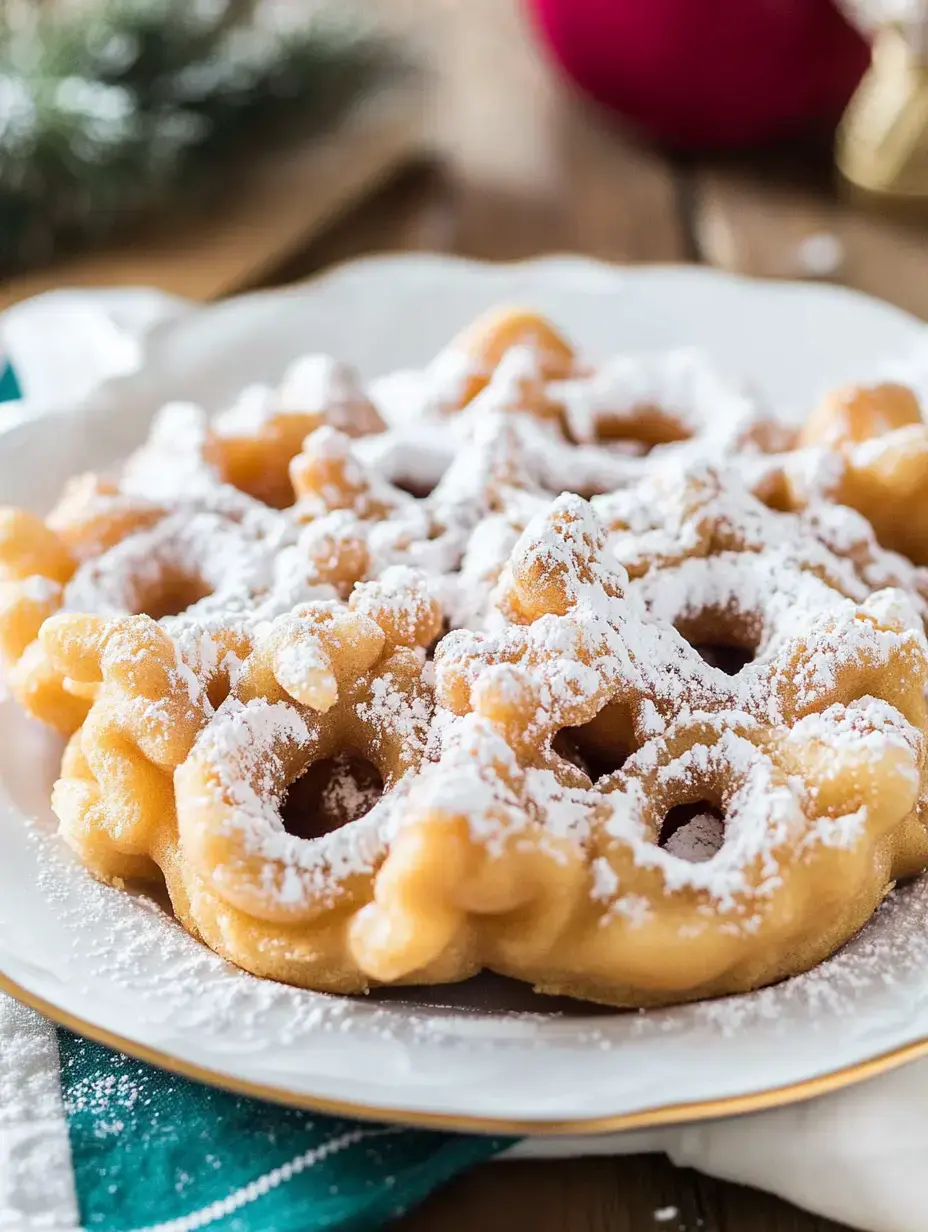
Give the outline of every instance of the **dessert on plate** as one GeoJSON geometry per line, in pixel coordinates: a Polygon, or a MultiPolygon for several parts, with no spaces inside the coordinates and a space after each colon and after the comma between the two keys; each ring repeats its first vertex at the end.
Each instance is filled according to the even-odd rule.
{"type": "Polygon", "coordinates": [[[347,365],[325,356],[303,356],[275,387],[253,387],[212,420],[192,404],[165,406],[141,447],[113,474],[76,476],[48,515],[0,510],[0,650],[10,691],[24,710],[67,737],[52,801],[62,837],[95,876],[116,886],[163,885],[181,925],[213,950],[253,974],[343,994],[382,984],[447,983],[488,968],[549,991],[621,1006],[657,1005],[750,990],[808,969],[837,950],[867,922],[896,883],[928,868],[928,641],[927,425],[912,391],[887,384],[833,391],[798,427],[785,423],[691,350],[592,361],[535,312],[505,308],[478,319],[425,367],[363,384],[347,365]]]}

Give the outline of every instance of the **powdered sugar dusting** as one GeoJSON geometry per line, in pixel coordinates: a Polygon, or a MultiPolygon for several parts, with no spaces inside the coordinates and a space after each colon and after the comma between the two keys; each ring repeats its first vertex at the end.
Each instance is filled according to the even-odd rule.
{"type": "Polygon", "coordinates": [[[677,439],[688,439],[710,427],[715,432],[733,437],[757,416],[757,403],[745,392],[719,376],[698,350],[686,349],[659,354],[617,357],[605,363],[591,375],[553,383],[551,395],[565,406],[568,425],[575,440],[589,442],[598,439],[604,419],[614,424],[624,421],[633,436],[635,420],[645,410],[657,408],[676,422],[677,439]]]}
{"type": "MultiPolygon", "coordinates": [[[[258,699],[243,705],[233,699],[227,702],[199,740],[195,754],[208,762],[216,772],[216,793],[232,805],[225,813],[225,828],[241,836],[246,851],[263,861],[266,877],[265,890],[282,905],[298,905],[308,900],[322,900],[348,877],[371,872],[384,847],[379,832],[390,805],[377,809],[317,841],[307,841],[285,832],[281,818],[282,789],[286,781],[280,762],[281,746],[294,743],[306,748],[308,761],[312,755],[314,734],[294,708],[281,702],[274,704],[258,699]]],[[[222,889],[227,871],[221,863],[212,871],[217,887],[222,889]]]]}
{"type": "Polygon", "coordinates": [[[834,1041],[834,1030],[855,1022],[872,1022],[881,1011],[895,1017],[918,996],[928,962],[928,883],[921,881],[893,893],[864,931],[837,955],[809,973],[752,994],[643,1014],[615,1014],[591,1019],[560,1007],[552,1011],[541,998],[530,1015],[525,1000],[514,1017],[492,1003],[483,1011],[467,1010],[466,989],[443,988],[435,999],[441,1010],[422,1005],[419,991],[409,989],[402,1004],[332,997],[255,978],[228,965],[186,934],[154,902],[99,884],[67,854],[53,834],[40,828],[31,832],[44,908],[61,925],[70,947],[62,961],[83,973],[81,978],[135,997],[136,1012],[162,1017],[167,1006],[177,1031],[198,1031],[203,1039],[226,1040],[232,1036],[244,1046],[271,1055],[282,1050],[304,1049],[321,1035],[338,1040],[346,1031],[373,1041],[442,1042],[468,1048],[549,1048],[563,1041],[600,1050],[626,1050],[635,1042],[685,1035],[726,1041],[808,1032],[834,1041]]]}

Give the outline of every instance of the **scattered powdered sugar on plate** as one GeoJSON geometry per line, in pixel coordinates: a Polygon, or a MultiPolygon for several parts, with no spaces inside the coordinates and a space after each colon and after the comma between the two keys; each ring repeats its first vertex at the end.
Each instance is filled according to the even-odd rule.
{"type": "Polygon", "coordinates": [[[151,1006],[170,1005],[173,1024],[179,1029],[203,1029],[221,1037],[234,1023],[237,1033],[250,1043],[273,1045],[276,1026],[278,1043],[299,1034],[338,1024],[351,1007],[347,1000],[297,990],[238,971],[188,935],[159,902],[140,894],[133,895],[94,881],[63,848],[56,836],[36,830],[34,839],[38,846],[39,886],[50,908],[74,932],[74,963],[84,979],[109,983],[121,993],[144,998],[151,1006]]]}
{"type": "Polygon", "coordinates": [[[699,1003],[683,1011],[659,1011],[639,1020],[638,1033],[656,1030],[675,1032],[705,1025],[727,1037],[756,1030],[761,1024],[773,1024],[781,1032],[795,1032],[798,1020],[818,1032],[826,1032],[851,1018],[863,1029],[865,1024],[890,1017],[904,1023],[911,1018],[913,1004],[923,995],[924,972],[928,967],[928,882],[923,878],[893,891],[864,929],[832,957],[806,973],[749,994],[699,1003]]]}
{"type": "Polygon", "coordinates": [[[72,857],[48,828],[34,822],[29,832],[37,855],[39,888],[50,912],[72,939],[66,965],[75,978],[108,998],[131,998],[135,1012],[171,1025],[172,1035],[195,1031],[221,1048],[230,1039],[262,1051],[311,1045],[320,1033],[338,1035],[346,1031],[385,1041],[433,1041],[444,1046],[619,1048],[633,1040],[698,1031],[725,1038],[763,1030],[828,1032],[851,1018],[862,1025],[887,1015],[904,1021],[919,996],[928,962],[928,880],[897,888],[867,927],[835,956],[807,974],[751,994],[656,1011],[593,1013],[588,1006],[535,998],[520,989],[516,1011],[506,1004],[515,999],[507,984],[491,988],[488,1003],[474,1009],[475,995],[467,985],[425,990],[390,990],[388,999],[338,997],[290,987],[237,970],[185,933],[157,901],[97,883],[72,857]]]}
{"type": "Polygon", "coordinates": [[[654,1209],[653,1216],[656,1223],[667,1223],[679,1217],[679,1209],[675,1206],[670,1205],[665,1207],[654,1209]]]}

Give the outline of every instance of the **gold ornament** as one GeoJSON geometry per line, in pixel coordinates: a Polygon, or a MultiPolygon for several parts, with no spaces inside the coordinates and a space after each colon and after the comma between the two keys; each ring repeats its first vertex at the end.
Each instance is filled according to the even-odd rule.
{"type": "Polygon", "coordinates": [[[928,58],[923,31],[899,24],[887,26],[878,33],[873,46],[872,63],[850,103],[838,129],[835,160],[839,171],[852,190],[888,205],[928,205],[928,58]]]}

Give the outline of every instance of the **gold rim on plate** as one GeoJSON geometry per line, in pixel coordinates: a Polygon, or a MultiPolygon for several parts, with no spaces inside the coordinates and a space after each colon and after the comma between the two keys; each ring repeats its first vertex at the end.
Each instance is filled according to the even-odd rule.
{"type": "Polygon", "coordinates": [[[389,1107],[376,1107],[293,1092],[236,1077],[183,1060],[107,1030],[58,1008],[0,972],[0,990],[62,1027],[91,1040],[177,1075],[252,1098],[327,1114],[364,1120],[385,1121],[428,1129],[471,1133],[534,1136],[602,1134],[700,1121],[769,1110],[828,1094],[887,1072],[928,1054],[928,1037],[816,1078],[753,1093],[719,1099],[676,1104],[619,1115],[559,1120],[520,1120],[425,1112],[389,1107]]]}

